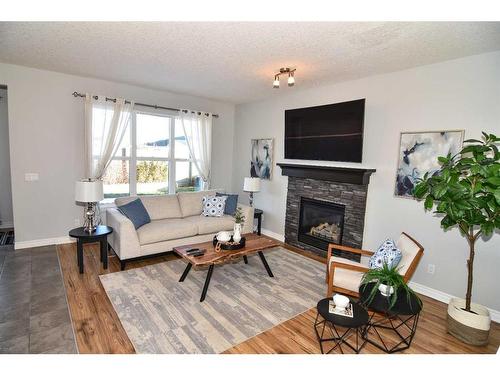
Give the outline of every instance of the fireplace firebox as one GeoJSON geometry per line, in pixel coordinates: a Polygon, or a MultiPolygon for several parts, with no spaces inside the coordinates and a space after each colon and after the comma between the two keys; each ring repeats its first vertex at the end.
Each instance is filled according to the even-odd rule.
{"type": "Polygon", "coordinates": [[[300,202],[300,210],[298,230],[298,241],[326,251],[330,243],[342,244],[342,238],[344,226],[345,206],[343,205],[321,200],[301,197],[300,202]]]}

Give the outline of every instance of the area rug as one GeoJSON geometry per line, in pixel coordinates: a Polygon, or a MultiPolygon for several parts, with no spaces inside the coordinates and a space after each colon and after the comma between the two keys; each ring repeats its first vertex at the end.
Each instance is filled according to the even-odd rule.
{"type": "Polygon", "coordinates": [[[313,307],[325,294],[325,266],[319,262],[281,248],[275,248],[264,253],[275,277],[269,277],[258,255],[248,256],[249,264],[239,262],[215,267],[205,302],[199,302],[207,271],[192,269],[183,283],[178,281],[186,265],[181,259],[144,267],[100,276],[103,285],[130,339],[138,353],[220,353],[313,307]]]}

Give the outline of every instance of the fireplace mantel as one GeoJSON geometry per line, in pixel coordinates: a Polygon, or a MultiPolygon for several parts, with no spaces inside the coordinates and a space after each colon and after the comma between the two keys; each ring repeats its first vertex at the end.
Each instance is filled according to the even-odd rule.
{"type": "Polygon", "coordinates": [[[377,170],[373,169],[355,168],[322,166],[312,165],[278,163],[276,164],[282,168],[282,175],[295,177],[329,181],[362,185],[368,185],[371,174],[377,170]]]}

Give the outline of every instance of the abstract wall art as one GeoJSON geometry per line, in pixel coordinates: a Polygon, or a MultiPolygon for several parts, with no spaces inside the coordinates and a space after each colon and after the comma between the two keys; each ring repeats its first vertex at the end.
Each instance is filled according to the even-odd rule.
{"type": "Polygon", "coordinates": [[[273,139],[251,139],[251,164],[250,177],[259,177],[265,180],[270,180],[272,175],[273,157],[273,139]]]}
{"type": "Polygon", "coordinates": [[[427,172],[432,173],[436,173],[441,167],[437,160],[439,156],[446,156],[450,153],[455,156],[460,150],[463,142],[464,130],[447,130],[445,131],[405,132],[401,133],[398,160],[398,165],[396,177],[395,195],[399,197],[413,198],[413,190],[419,179],[427,172]]]}

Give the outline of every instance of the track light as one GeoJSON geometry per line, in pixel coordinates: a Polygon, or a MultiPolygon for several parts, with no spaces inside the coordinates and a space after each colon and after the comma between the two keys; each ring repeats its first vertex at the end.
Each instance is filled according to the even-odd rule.
{"type": "Polygon", "coordinates": [[[288,74],[288,78],[287,82],[289,87],[290,87],[294,86],[295,82],[294,73],[297,69],[287,68],[289,67],[285,68],[280,68],[280,69],[279,73],[275,74],[273,84],[273,88],[278,88],[280,87],[280,83],[279,79],[280,75],[284,74],[288,74]]]}
{"type": "Polygon", "coordinates": [[[279,75],[275,75],[274,81],[273,84],[273,88],[279,88],[280,86],[279,75]]]}

